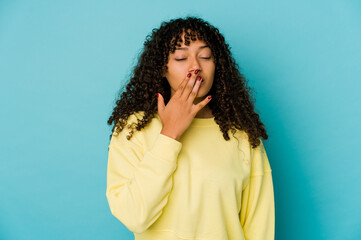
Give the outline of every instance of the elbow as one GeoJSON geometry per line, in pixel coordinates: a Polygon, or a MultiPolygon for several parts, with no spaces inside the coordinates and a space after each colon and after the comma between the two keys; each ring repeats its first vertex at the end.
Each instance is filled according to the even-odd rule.
{"type": "Polygon", "coordinates": [[[149,224],[146,223],[148,222],[142,221],[138,218],[132,216],[130,217],[125,217],[121,214],[120,214],[116,211],[112,210],[112,208],[111,207],[111,212],[113,216],[117,218],[129,231],[139,234],[144,232],[149,228],[149,224]]]}
{"type": "Polygon", "coordinates": [[[149,227],[151,225],[147,219],[146,216],[142,217],[141,218],[142,214],[138,211],[130,211],[130,209],[138,209],[139,211],[139,206],[135,207],[126,206],[126,204],[119,203],[119,199],[113,197],[111,194],[107,193],[107,198],[110,210],[112,215],[118,219],[123,225],[127,227],[127,229],[134,233],[142,233],[146,231],[149,227]]]}

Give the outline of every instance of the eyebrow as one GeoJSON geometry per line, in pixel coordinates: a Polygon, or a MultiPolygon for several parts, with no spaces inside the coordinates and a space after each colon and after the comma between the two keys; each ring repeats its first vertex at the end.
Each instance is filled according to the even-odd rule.
{"type": "MultiPolygon", "coordinates": [[[[176,47],[176,50],[188,50],[188,48],[186,47],[176,47]]],[[[210,46],[207,45],[203,45],[205,46],[200,46],[199,49],[202,49],[210,46]]]]}

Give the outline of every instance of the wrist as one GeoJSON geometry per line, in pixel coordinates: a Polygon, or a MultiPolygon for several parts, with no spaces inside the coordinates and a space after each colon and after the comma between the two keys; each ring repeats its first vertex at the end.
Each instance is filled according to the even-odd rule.
{"type": "Polygon", "coordinates": [[[162,134],[169,137],[174,139],[178,141],[179,140],[179,136],[176,134],[170,131],[163,128],[160,133],[161,134],[162,134]]]}

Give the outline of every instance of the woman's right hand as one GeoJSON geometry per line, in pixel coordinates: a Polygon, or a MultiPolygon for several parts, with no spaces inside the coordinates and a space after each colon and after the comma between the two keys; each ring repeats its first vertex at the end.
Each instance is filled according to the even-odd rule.
{"type": "Polygon", "coordinates": [[[203,100],[196,105],[193,104],[195,97],[197,96],[201,80],[196,80],[198,73],[196,74],[192,74],[189,78],[187,75],[178,87],[176,91],[165,107],[163,95],[159,94],[158,97],[158,114],[161,120],[163,127],[160,133],[171,137],[177,141],[189,126],[196,115],[210,100],[208,97],[203,100]]]}

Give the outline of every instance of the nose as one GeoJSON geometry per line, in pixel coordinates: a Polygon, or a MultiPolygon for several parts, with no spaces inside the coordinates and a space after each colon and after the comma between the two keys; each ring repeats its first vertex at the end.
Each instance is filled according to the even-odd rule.
{"type": "Polygon", "coordinates": [[[201,66],[199,61],[195,56],[190,62],[190,71],[194,71],[193,72],[198,69],[198,71],[201,71],[201,66]]]}

